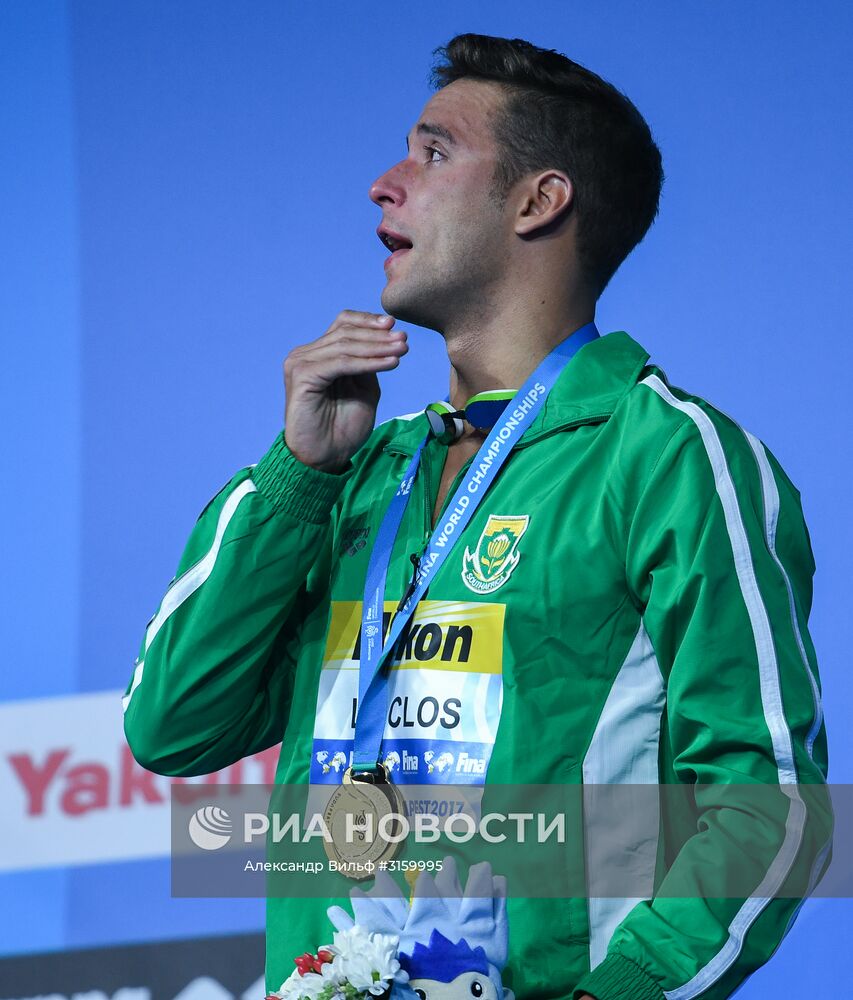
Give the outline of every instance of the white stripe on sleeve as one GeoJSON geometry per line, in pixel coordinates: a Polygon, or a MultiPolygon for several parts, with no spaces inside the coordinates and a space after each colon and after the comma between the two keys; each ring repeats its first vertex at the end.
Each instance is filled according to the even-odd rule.
{"type": "Polygon", "coordinates": [[[211,574],[220,550],[224,534],[241,501],[257,489],[251,479],[244,479],[229,495],[220,512],[212,545],[206,554],[183,574],[175,580],[166,593],[157,613],[151,621],[146,631],[143,658],[136,666],[130,690],[122,699],[123,711],[126,712],[132,697],[142,680],[144,669],[144,657],[157,634],[171,615],[196,591],[201,587],[211,574]]]}
{"type": "Polygon", "coordinates": [[[791,621],[802,663],[812,691],[814,709],[813,720],[805,742],[805,747],[809,757],[813,759],[813,746],[823,720],[823,713],[819,689],[807,656],[799,624],[792,586],[787,572],[778,556],[776,549],[776,529],[780,505],[777,485],[763,444],[749,432],[742,429],[756,459],[761,479],[765,512],[765,537],[768,548],[781,573],[787,591],[791,621]]]}
{"type": "MultiPolygon", "coordinates": [[[[796,857],[802,842],[806,808],[799,794],[791,734],[784,713],[777,659],[768,614],[760,593],[745,528],[738,503],[735,488],[718,433],[709,416],[695,403],[679,400],[658,376],[652,375],[642,381],[669,404],[689,416],[697,426],[708,456],[732,548],[735,570],[752,629],[756,652],[763,712],[771,740],[779,783],[790,800],[783,841],[765,876],[753,895],[744,903],[728,927],[728,938],[722,948],[690,981],[675,989],[665,992],[666,1000],[691,1000],[706,990],[725,974],[740,954],[748,930],[780,889],[796,857]]],[[[766,522],[775,524],[778,510],[766,512],[766,522]]],[[[778,491],[774,501],[778,509],[778,491]]]]}

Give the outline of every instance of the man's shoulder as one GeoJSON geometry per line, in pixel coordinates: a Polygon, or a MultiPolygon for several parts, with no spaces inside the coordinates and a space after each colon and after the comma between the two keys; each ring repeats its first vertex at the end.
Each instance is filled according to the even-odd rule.
{"type": "Polygon", "coordinates": [[[640,371],[636,382],[624,396],[614,415],[629,424],[634,431],[650,438],[668,437],[682,428],[704,423],[706,418],[716,425],[740,426],[733,419],[706,398],[671,383],[663,369],[650,363],[640,371]]]}
{"type": "Polygon", "coordinates": [[[627,449],[630,454],[641,454],[649,472],[659,465],[664,456],[674,463],[697,462],[710,471],[716,480],[720,475],[745,476],[753,477],[757,466],[772,466],[777,477],[790,482],[773,454],[746,426],[704,397],[672,384],[661,368],[651,365],[641,371],[636,383],[624,397],[614,415],[625,428],[624,439],[633,446],[627,449]]]}

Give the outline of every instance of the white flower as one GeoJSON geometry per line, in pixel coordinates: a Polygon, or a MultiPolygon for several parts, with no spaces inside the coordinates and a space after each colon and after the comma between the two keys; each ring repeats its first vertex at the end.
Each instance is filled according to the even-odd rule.
{"type": "Polygon", "coordinates": [[[312,972],[300,975],[299,970],[295,970],[282,985],[277,993],[281,1000],[315,1000],[327,983],[322,975],[312,972]]]}
{"type": "MultiPolygon", "coordinates": [[[[330,985],[337,987],[344,985],[347,980],[346,972],[343,967],[340,955],[334,954],[332,960],[321,965],[321,976],[326,987],[330,985]]],[[[326,945],[326,950],[333,951],[330,947],[326,945]]]]}
{"type": "Polygon", "coordinates": [[[319,973],[311,972],[301,975],[296,969],[275,994],[281,1000],[316,1000],[319,994],[331,986],[335,991],[330,1000],[346,1000],[340,988],[347,983],[366,996],[378,997],[385,993],[392,982],[406,983],[410,976],[401,968],[397,956],[398,936],[369,932],[357,924],[348,930],[335,932],[333,945],[325,945],[320,948],[332,954],[332,960],[322,964],[319,973]]]}
{"type": "Polygon", "coordinates": [[[383,994],[391,981],[405,982],[409,976],[402,970],[396,956],[399,939],[396,935],[387,935],[379,933],[370,933],[356,924],[350,929],[336,932],[331,950],[335,956],[333,963],[342,976],[354,987],[361,992],[368,992],[376,997],[383,994]]]}

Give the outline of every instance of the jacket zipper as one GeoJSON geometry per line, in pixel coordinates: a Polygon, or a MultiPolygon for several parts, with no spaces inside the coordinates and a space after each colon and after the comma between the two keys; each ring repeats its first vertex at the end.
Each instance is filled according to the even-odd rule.
{"type": "MultiPolygon", "coordinates": [[[[444,499],[441,510],[438,513],[437,521],[440,520],[451,498],[453,497],[461,479],[469,468],[473,460],[473,457],[467,460],[457,473],[452,482],[444,499]]],[[[427,510],[426,515],[428,531],[430,535],[432,531],[431,519],[432,513],[432,503],[430,499],[427,499],[427,510]]]]}
{"type": "Polygon", "coordinates": [[[431,488],[430,484],[432,465],[430,459],[426,457],[428,448],[425,448],[422,454],[422,466],[421,473],[424,485],[424,533],[420,547],[420,553],[422,553],[431,532],[431,519],[432,505],[431,488]]]}
{"type": "MultiPolygon", "coordinates": [[[[397,607],[399,612],[415,588],[420,562],[429,539],[432,533],[432,514],[433,502],[430,483],[431,475],[431,465],[424,449],[419,477],[423,476],[424,498],[424,533],[417,552],[410,553],[409,558],[413,566],[412,576],[408,586],[397,607]]],[[[439,516],[439,520],[449,500],[454,494],[460,480],[469,467],[473,459],[467,460],[456,475],[445,498],[439,516]]]]}
{"type": "Polygon", "coordinates": [[[424,519],[424,530],[421,541],[416,552],[411,552],[408,557],[414,567],[410,581],[397,606],[397,612],[401,611],[406,602],[414,590],[421,559],[431,531],[430,516],[432,505],[430,486],[431,466],[426,447],[422,453],[420,467],[416,478],[423,481],[425,510],[424,519]]]}

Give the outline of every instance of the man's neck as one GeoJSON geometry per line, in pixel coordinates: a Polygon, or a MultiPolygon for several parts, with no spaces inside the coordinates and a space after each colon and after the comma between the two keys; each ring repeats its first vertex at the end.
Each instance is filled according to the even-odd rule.
{"type": "Polygon", "coordinates": [[[571,312],[558,322],[544,322],[535,326],[528,323],[516,326],[511,320],[503,324],[493,322],[488,328],[445,335],[450,367],[450,403],[460,410],[474,394],[492,389],[518,389],[556,345],[594,319],[594,306],[571,312]]]}

